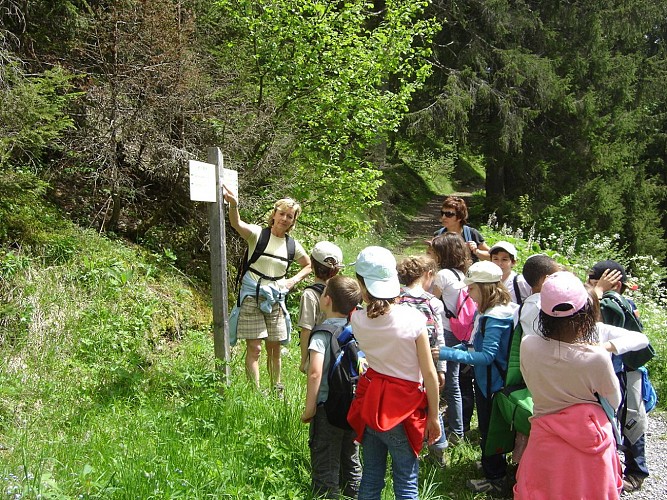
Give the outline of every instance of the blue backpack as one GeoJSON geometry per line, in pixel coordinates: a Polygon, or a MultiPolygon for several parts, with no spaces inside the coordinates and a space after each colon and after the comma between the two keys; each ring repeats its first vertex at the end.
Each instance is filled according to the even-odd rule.
{"type": "Polygon", "coordinates": [[[328,398],[323,405],[330,425],[343,429],[350,430],[351,428],[347,420],[347,415],[356,391],[359,377],[365,372],[367,365],[364,353],[360,350],[349,324],[344,327],[325,324],[316,325],[311,333],[309,341],[316,332],[327,332],[330,336],[329,357],[330,355],[329,370],[327,377],[329,388],[328,398]]]}

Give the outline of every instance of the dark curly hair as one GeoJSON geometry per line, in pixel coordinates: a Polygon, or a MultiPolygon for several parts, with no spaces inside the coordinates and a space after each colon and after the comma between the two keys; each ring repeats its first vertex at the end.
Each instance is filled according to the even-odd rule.
{"type": "Polygon", "coordinates": [[[545,338],[570,343],[575,343],[596,344],[599,342],[596,325],[596,312],[591,300],[588,300],[585,306],[577,312],[570,316],[562,317],[556,317],[548,315],[544,311],[540,311],[540,332],[545,338]]]}

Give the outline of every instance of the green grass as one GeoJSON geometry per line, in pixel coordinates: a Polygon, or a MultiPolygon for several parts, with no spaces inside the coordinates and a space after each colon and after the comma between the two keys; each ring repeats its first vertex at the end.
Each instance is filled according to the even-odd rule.
{"type": "MultiPolygon", "coordinates": [[[[222,386],[214,367],[209,300],[205,285],[189,279],[171,265],[172,260],[64,223],[42,228],[27,249],[14,245],[0,249],[0,444],[0,498],[109,498],[113,499],[146,498],[308,498],[309,476],[308,427],[300,423],[306,380],[297,370],[299,356],[296,341],[287,347],[283,361],[286,396],[281,400],[266,387],[268,378],[262,366],[263,389],[259,392],[247,386],[243,366],[243,344],[234,348],[231,364],[232,378],[230,387],[222,386]]],[[[518,236],[513,229],[492,224],[480,228],[490,243],[506,238],[519,248],[519,269],[526,257],[542,248],[582,277],[594,261],[609,257],[623,257],[613,238],[594,238],[578,245],[564,237],[518,236]]],[[[648,334],[660,357],[648,365],[663,406],[667,398],[664,333],[667,321],[658,285],[662,277],[653,261],[636,257],[633,262],[640,288],[633,297],[639,305],[648,334]]],[[[422,499],[473,498],[465,489],[466,479],[481,476],[473,467],[480,454],[477,446],[466,444],[448,450],[450,466],[443,472],[425,464],[420,473],[422,499]]],[[[401,232],[390,222],[382,238],[373,234],[353,241],[339,241],[347,262],[353,262],[359,250],[370,244],[397,245],[401,232]]],[[[420,253],[425,248],[417,244],[405,253],[420,253]]],[[[296,310],[296,293],[289,306],[296,310]]],[[[392,498],[389,485],[384,498],[392,498]]],[[[347,268],[344,274],[353,275],[353,268],[347,268]]]]}

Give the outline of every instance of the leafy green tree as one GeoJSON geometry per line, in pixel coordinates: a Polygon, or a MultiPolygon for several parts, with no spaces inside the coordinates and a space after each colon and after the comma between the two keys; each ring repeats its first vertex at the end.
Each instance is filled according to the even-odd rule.
{"type": "Polygon", "coordinates": [[[414,92],[429,74],[429,39],[435,27],[431,20],[419,19],[427,3],[396,0],[373,3],[356,0],[338,4],[320,0],[288,0],[278,1],[220,0],[211,14],[205,30],[209,37],[208,45],[227,84],[221,88],[222,100],[237,103],[227,114],[216,119],[223,146],[241,172],[242,197],[255,208],[282,194],[295,196],[306,205],[302,224],[329,234],[355,235],[368,228],[367,210],[377,203],[377,191],[382,181],[381,166],[372,153],[398,125],[414,92]]]}

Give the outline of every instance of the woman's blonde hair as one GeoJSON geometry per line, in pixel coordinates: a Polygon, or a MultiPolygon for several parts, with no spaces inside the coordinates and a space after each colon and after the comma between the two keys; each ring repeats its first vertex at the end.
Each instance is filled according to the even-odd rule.
{"type": "Polygon", "coordinates": [[[397,298],[387,299],[379,299],[371,295],[366,286],[363,277],[356,273],[356,277],[362,290],[362,294],[367,304],[366,310],[368,318],[372,319],[388,313],[395,302],[397,298]]]}
{"type": "Polygon", "coordinates": [[[267,221],[268,227],[272,227],[274,223],[273,217],[278,210],[294,209],[294,219],[292,224],[289,229],[290,230],[294,227],[299,216],[302,210],[300,204],[295,200],[291,198],[284,198],[276,201],[274,204],[273,210],[268,214],[267,221]]]}
{"type": "Polygon", "coordinates": [[[497,282],[493,283],[473,283],[478,287],[480,300],[478,304],[478,310],[482,314],[487,310],[495,306],[508,304],[511,300],[510,294],[505,285],[501,282],[497,282]]]}

